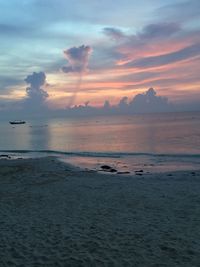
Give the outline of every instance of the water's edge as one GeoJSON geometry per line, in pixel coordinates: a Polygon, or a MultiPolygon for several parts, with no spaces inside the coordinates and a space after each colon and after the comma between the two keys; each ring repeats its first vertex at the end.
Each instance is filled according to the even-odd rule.
{"type": "Polygon", "coordinates": [[[200,169],[200,154],[162,154],[126,152],[122,152],[118,153],[114,152],[77,152],[46,150],[0,150],[0,158],[8,158],[12,159],[25,158],[36,158],[43,157],[51,155],[56,157],[60,160],[64,162],[69,163],[73,165],[82,169],[88,169],[98,171],[102,171],[102,166],[106,165],[117,171],[114,173],[121,173],[132,174],[141,171],[140,174],[144,174],[162,172],[176,171],[189,170],[195,170],[200,169]]]}

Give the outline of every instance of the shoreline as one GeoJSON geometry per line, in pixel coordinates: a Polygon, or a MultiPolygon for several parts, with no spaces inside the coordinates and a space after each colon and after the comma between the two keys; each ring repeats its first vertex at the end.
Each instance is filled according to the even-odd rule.
{"type": "Polygon", "coordinates": [[[200,171],[182,171],[150,174],[141,176],[131,175],[102,174],[91,170],[83,170],[72,165],[63,163],[54,157],[46,157],[46,158],[10,160],[0,159],[0,215],[1,221],[0,242],[0,265],[5,266],[118,266],[168,266],[196,266],[200,265],[199,255],[200,226],[199,222],[200,212],[199,206],[200,200],[200,171]]]}
{"type": "MultiPolygon", "coordinates": [[[[140,173],[138,171],[142,170],[143,174],[156,173],[162,173],[178,171],[195,171],[200,169],[200,154],[190,154],[163,154],[135,153],[131,154],[127,153],[117,153],[78,152],[65,152],[42,150],[43,151],[25,150],[0,150],[0,160],[3,159],[13,160],[22,159],[43,158],[48,157],[53,157],[57,158],[61,162],[75,166],[84,170],[91,170],[99,172],[103,172],[102,166],[106,165],[110,167],[115,172],[119,174],[127,174],[131,175],[138,174],[140,173]]],[[[109,172],[108,168],[106,172],[109,172]]]]}

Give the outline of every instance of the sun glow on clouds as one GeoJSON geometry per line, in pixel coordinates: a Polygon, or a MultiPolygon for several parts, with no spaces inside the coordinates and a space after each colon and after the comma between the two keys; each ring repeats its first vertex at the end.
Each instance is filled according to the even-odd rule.
{"type": "Polygon", "coordinates": [[[0,4],[6,11],[2,15],[0,23],[0,33],[3,37],[0,46],[4,52],[0,57],[3,63],[0,67],[0,89],[4,93],[0,98],[9,99],[23,99],[26,95],[26,87],[23,79],[33,72],[42,72],[46,73],[47,83],[45,90],[49,96],[46,101],[50,107],[66,107],[68,98],[73,94],[74,90],[78,91],[72,105],[79,105],[89,100],[93,106],[103,104],[105,99],[115,104],[124,96],[131,98],[153,86],[157,90],[158,94],[169,97],[170,101],[183,101],[187,99],[200,100],[200,80],[199,76],[200,66],[200,26],[197,22],[200,16],[196,11],[199,5],[197,0],[185,1],[183,5],[179,0],[167,0],[165,4],[161,1],[125,1],[119,0],[117,5],[112,1],[86,1],[86,3],[72,3],[67,9],[67,1],[60,0],[56,1],[50,0],[39,1],[23,1],[22,7],[26,14],[21,13],[18,1],[14,1],[11,10],[11,4],[0,4]],[[68,53],[75,50],[89,49],[83,62],[75,62],[68,53]],[[85,73],[80,86],[77,86],[77,76],[80,72],[85,73]],[[13,18],[18,18],[14,26],[12,22],[13,18]],[[20,78],[22,83],[12,84],[20,78]],[[64,50],[67,62],[62,55],[64,50]],[[184,21],[180,13],[185,14],[184,21]],[[138,8],[134,14],[136,3],[138,8]],[[34,20],[37,14],[38,21],[34,20]]]}

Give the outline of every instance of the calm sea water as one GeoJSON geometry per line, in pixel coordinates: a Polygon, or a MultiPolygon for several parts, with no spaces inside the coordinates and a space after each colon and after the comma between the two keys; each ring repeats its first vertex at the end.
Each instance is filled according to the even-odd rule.
{"type": "Polygon", "coordinates": [[[29,151],[41,151],[57,153],[69,161],[82,166],[87,166],[110,162],[122,170],[124,165],[138,166],[137,164],[142,163],[145,167],[158,165],[162,166],[162,164],[166,167],[169,162],[176,169],[179,165],[183,167],[192,164],[199,168],[200,148],[200,112],[196,113],[174,113],[122,116],[112,116],[89,118],[67,119],[30,120],[24,125],[17,125],[13,127],[8,121],[0,121],[0,151],[9,150],[18,155],[20,150],[24,152],[29,151]]]}

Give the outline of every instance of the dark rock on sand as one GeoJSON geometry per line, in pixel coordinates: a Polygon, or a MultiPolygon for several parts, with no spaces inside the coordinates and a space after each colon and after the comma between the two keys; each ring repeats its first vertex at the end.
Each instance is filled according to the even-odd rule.
{"type": "Polygon", "coordinates": [[[6,154],[1,154],[0,157],[3,158],[9,158],[10,159],[12,157],[6,154]]]}
{"type": "Polygon", "coordinates": [[[143,173],[145,171],[141,170],[136,170],[135,173],[143,173]]]}
{"type": "Polygon", "coordinates": [[[113,172],[117,172],[117,170],[113,168],[108,165],[102,165],[101,167],[102,171],[110,172],[115,173],[113,172]]]}
{"type": "Polygon", "coordinates": [[[110,172],[117,172],[117,170],[113,168],[112,169],[111,167],[110,172]]]}
{"type": "Polygon", "coordinates": [[[101,169],[108,170],[113,169],[108,165],[103,165],[102,164],[101,169]]]}

